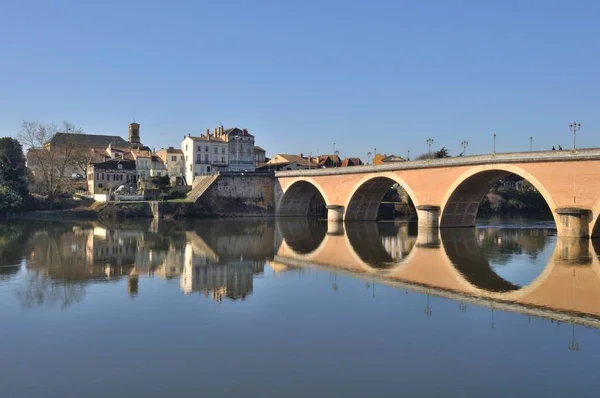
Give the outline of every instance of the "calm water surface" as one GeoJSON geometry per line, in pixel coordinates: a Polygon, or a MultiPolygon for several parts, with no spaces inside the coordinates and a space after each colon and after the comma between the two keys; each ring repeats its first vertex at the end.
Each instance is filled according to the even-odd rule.
{"type": "Polygon", "coordinates": [[[552,224],[530,221],[509,223],[490,219],[476,229],[441,230],[440,235],[419,231],[410,223],[351,223],[341,226],[305,220],[268,221],[228,220],[187,223],[7,222],[0,224],[0,397],[399,397],[597,397],[600,393],[598,370],[600,359],[600,246],[588,240],[556,238],[552,224]]]}

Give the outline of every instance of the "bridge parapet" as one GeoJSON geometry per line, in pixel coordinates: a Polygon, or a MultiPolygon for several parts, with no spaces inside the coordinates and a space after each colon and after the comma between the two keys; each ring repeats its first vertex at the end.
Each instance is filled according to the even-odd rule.
{"type": "Polygon", "coordinates": [[[517,152],[475,155],[435,159],[418,160],[375,165],[363,165],[359,166],[317,169],[299,170],[279,171],[274,174],[277,177],[313,176],[336,175],[393,171],[447,167],[469,166],[506,163],[522,163],[553,162],[581,160],[600,160],[600,148],[585,148],[574,151],[570,150],[550,151],[517,152]]]}

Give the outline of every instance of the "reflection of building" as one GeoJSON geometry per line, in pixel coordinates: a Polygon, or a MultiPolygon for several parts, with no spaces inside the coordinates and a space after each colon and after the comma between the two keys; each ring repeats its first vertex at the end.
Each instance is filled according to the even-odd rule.
{"type": "Polygon", "coordinates": [[[416,242],[417,236],[409,236],[405,237],[397,236],[384,236],[380,238],[385,249],[395,261],[400,261],[404,258],[410,253],[414,246],[416,242]]]}
{"type": "Polygon", "coordinates": [[[253,275],[263,272],[264,263],[245,260],[231,261],[224,264],[219,262],[219,256],[199,237],[194,233],[188,233],[188,242],[186,246],[180,283],[182,291],[186,294],[193,292],[200,292],[216,301],[221,302],[225,296],[231,300],[244,299],[253,292],[253,275]]]}

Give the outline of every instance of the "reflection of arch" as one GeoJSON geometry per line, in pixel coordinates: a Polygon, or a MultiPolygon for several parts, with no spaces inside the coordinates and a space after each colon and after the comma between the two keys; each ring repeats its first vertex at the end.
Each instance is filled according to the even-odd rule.
{"type": "Polygon", "coordinates": [[[304,217],[309,215],[311,208],[311,203],[317,201],[322,202],[323,209],[328,202],[324,192],[320,185],[313,181],[300,180],[293,183],[284,193],[280,201],[277,216],[291,216],[304,217]]]}
{"type": "Polygon", "coordinates": [[[486,193],[501,179],[505,178],[511,174],[515,174],[523,178],[533,185],[544,198],[553,215],[556,225],[559,226],[558,217],[554,211],[556,205],[550,194],[537,178],[522,168],[513,165],[503,164],[496,165],[487,165],[477,166],[470,169],[457,178],[447,191],[442,201],[441,210],[441,227],[449,227],[474,226],[479,206],[486,193]]]}
{"type": "Polygon", "coordinates": [[[349,196],[348,202],[346,205],[345,220],[356,220],[371,221],[376,220],[380,204],[386,193],[396,182],[405,190],[415,206],[419,205],[415,194],[405,181],[392,173],[385,173],[377,176],[378,177],[367,176],[361,179],[356,185],[349,196]]]}
{"type": "MultiPolygon", "coordinates": [[[[386,249],[382,241],[382,236],[379,229],[381,225],[374,222],[357,222],[355,223],[349,223],[345,224],[347,237],[350,244],[355,252],[362,261],[371,267],[379,269],[389,269],[398,265],[398,260],[393,257],[386,249]]],[[[403,254],[408,255],[414,247],[416,239],[414,239],[407,249],[403,250],[403,254]]],[[[394,228],[394,237],[398,237],[398,229],[394,228]]],[[[399,261],[404,263],[405,256],[399,261]]]]}
{"type": "Polygon", "coordinates": [[[480,289],[490,292],[508,292],[520,289],[519,286],[505,280],[496,274],[491,268],[487,258],[482,249],[479,245],[476,236],[476,230],[472,228],[462,228],[460,229],[441,229],[440,231],[443,245],[447,256],[452,264],[469,283],[480,289]]]}
{"type": "Polygon", "coordinates": [[[280,232],[287,245],[295,252],[300,255],[304,255],[312,253],[320,246],[326,235],[327,231],[327,224],[313,219],[302,218],[296,219],[284,219],[278,220],[277,225],[280,232]]]}
{"type": "Polygon", "coordinates": [[[600,227],[599,223],[600,217],[600,200],[598,200],[592,209],[591,221],[592,223],[591,235],[590,236],[594,238],[600,238],[600,227]]]}

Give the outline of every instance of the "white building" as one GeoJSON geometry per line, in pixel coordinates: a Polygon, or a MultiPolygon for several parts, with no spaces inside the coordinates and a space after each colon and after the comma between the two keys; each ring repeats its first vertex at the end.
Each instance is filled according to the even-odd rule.
{"type": "Polygon", "coordinates": [[[227,171],[229,162],[229,144],[221,137],[216,137],[207,130],[206,134],[196,137],[188,135],[183,140],[181,146],[185,162],[185,177],[188,185],[192,185],[195,177],[218,171],[227,171]]]}

